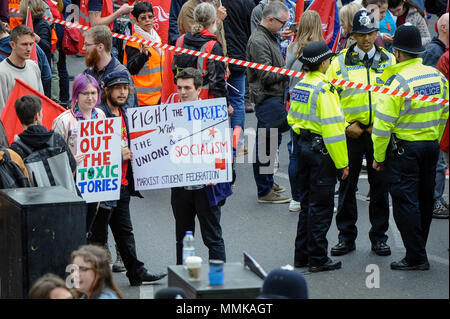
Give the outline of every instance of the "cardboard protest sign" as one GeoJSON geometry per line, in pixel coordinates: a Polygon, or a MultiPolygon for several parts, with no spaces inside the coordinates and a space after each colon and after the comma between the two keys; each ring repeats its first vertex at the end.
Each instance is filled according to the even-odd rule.
{"type": "Polygon", "coordinates": [[[135,189],[142,190],[197,185],[212,183],[230,182],[232,178],[232,154],[231,133],[228,118],[226,98],[213,99],[163,105],[158,105],[127,109],[133,159],[132,163],[134,175],[135,189]]]}
{"type": "Polygon", "coordinates": [[[83,198],[87,203],[114,200],[120,199],[121,174],[122,170],[121,143],[121,118],[108,118],[104,119],[78,121],[77,155],[82,153],[85,157],[81,164],[77,166],[76,175],[76,183],[81,193],[83,198]]]}

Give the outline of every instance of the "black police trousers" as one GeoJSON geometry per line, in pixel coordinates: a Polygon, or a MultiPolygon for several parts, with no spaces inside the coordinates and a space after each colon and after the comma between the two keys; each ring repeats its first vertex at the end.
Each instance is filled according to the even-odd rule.
{"type": "Polygon", "coordinates": [[[328,259],[327,251],[328,249],[328,243],[326,236],[332,221],[334,205],[334,192],[337,179],[337,170],[334,163],[329,155],[323,155],[319,152],[312,150],[312,141],[305,139],[299,138],[297,142],[298,174],[299,189],[301,206],[297,229],[297,235],[295,241],[295,253],[294,257],[295,263],[303,263],[308,262],[310,267],[324,264],[328,259]]]}
{"type": "Polygon", "coordinates": [[[389,191],[391,195],[393,203],[393,215],[406,249],[406,261],[412,265],[421,264],[428,261],[425,248],[432,219],[434,200],[434,196],[436,168],[439,152],[439,145],[437,141],[419,141],[415,142],[401,141],[401,146],[405,152],[401,155],[397,152],[392,158],[388,158],[386,162],[386,168],[389,175],[389,191]]]}
{"type": "Polygon", "coordinates": [[[182,187],[178,187],[171,190],[171,203],[175,219],[176,229],[176,247],[177,265],[182,264],[182,257],[183,241],[186,231],[192,231],[195,236],[195,216],[197,216],[199,221],[202,238],[204,243],[209,248],[209,260],[216,259],[226,262],[225,245],[222,235],[222,231],[220,223],[221,214],[221,210],[219,206],[210,206],[209,201],[204,188],[197,190],[187,190],[182,187]]]}
{"type": "Polygon", "coordinates": [[[347,137],[347,142],[349,161],[349,174],[347,178],[340,182],[338,208],[336,218],[336,222],[339,233],[339,240],[347,243],[351,243],[355,241],[357,236],[357,229],[356,225],[357,219],[357,210],[356,191],[360,172],[362,165],[363,155],[365,155],[367,166],[368,180],[370,187],[369,219],[372,226],[369,232],[369,239],[374,244],[378,242],[386,242],[388,238],[386,234],[389,226],[389,201],[387,181],[385,171],[377,172],[372,168],[373,160],[373,144],[371,136],[368,132],[364,132],[358,139],[354,139],[347,137]]]}

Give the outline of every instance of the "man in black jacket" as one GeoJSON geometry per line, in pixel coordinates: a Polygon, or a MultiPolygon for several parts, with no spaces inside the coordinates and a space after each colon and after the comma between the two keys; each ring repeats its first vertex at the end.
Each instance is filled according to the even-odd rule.
{"type": "MultiPolygon", "coordinates": [[[[20,141],[30,148],[33,152],[37,150],[43,149],[49,146],[48,142],[54,134],[54,146],[62,148],[68,155],[71,171],[74,172],[76,168],[76,161],[65,141],[62,136],[52,130],[48,131],[42,124],[42,102],[37,96],[31,95],[24,95],[15,102],[15,107],[16,113],[20,121],[23,126],[24,132],[15,137],[15,141],[20,138],[20,141]]],[[[13,142],[10,147],[23,158],[27,157],[27,152],[18,143],[13,142]]]]}
{"type": "Polygon", "coordinates": [[[134,181],[131,163],[132,155],[130,148],[130,142],[128,120],[126,113],[126,104],[130,91],[130,80],[127,71],[114,71],[105,76],[101,84],[103,88],[102,100],[102,104],[98,106],[104,112],[107,117],[120,117],[122,124],[121,134],[122,142],[122,174],[120,198],[118,201],[102,202],[92,227],[92,233],[91,242],[103,245],[107,244],[107,235],[108,223],[111,228],[119,252],[122,257],[127,273],[129,280],[131,286],[138,286],[145,282],[149,282],[156,281],[166,276],[166,273],[152,274],[144,267],[144,263],[137,259],[136,247],[131,220],[129,206],[131,196],[138,196],[142,197],[134,188],[134,181]]]}

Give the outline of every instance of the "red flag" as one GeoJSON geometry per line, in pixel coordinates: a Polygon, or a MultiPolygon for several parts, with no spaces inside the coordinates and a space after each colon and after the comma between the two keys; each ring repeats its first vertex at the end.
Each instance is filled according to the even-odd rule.
{"type": "Polygon", "coordinates": [[[175,103],[179,102],[179,98],[177,92],[177,88],[174,82],[174,75],[172,71],[172,64],[174,53],[174,51],[170,51],[166,49],[165,52],[164,70],[163,75],[161,103],[164,104],[175,103]]]}
{"type": "Polygon", "coordinates": [[[313,10],[319,13],[321,19],[324,39],[331,49],[334,45],[337,40],[338,33],[340,29],[339,22],[338,10],[336,0],[314,0],[307,10],[313,10]]]}
{"type": "MultiPolygon", "coordinates": [[[[139,2],[151,2],[152,6],[155,16],[153,28],[158,33],[161,38],[163,44],[168,43],[169,17],[170,13],[171,1],[169,0],[128,0],[128,5],[135,5],[139,2]]],[[[133,25],[133,34],[134,32],[134,23],[133,25]]]]}
{"type": "Polygon", "coordinates": [[[30,94],[39,97],[42,101],[43,120],[42,125],[50,130],[52,127],[53,120],[59,115],[65,111],[66,109],[61,106],[50,99],[21,80],[16,78],[16,83],[9,97],[1,114],[1,120],[4,125],[8,139],[10,145],[14,140],[14,136],[23,132],[23,128],[16,114],[14,105],[17,99],[25,95],[30,94]]]}
{"type": "Polygon", "coordinates": [[[304,0],[297,0],[296,5],[296,17],[295,21],[298,23],[299,22],[302,15],[304,11],[304,0]]]}
{"type": "MultiPolygon", "coordinates": [[[[30,9],[28,6],[27,13],[26,25],[34,32],[33,23],[30,9]]],[[[36,47],[36,43],[34,40],[33,48],[31,54],[30,59],[36,62],[37,65],[38,63],[37,52],[36,47]]]]}

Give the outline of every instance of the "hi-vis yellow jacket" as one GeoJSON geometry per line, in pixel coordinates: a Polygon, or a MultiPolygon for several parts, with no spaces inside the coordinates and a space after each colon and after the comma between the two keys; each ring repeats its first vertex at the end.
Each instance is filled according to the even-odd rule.
{"type": "Polygon", "coordinates": [[[292,91],[290,109],[287,118],[289,124],[295,133],[300,134],[300,129],[305,129],[311,132],[322,136],[326,147],[337,169],[341,169],[348,166],[348,158],[344,117],[339,102],[339,98],[335,88],[329,83],[326,75],[320,72],[317,71],[309,73],[299,81],[292,91]]]}
{"type": "MultiPolygon", "coordinates": [[[[354,51],[355,44],[347,49],[342,50],[340,54],[333,58],[331,64],[326,73],[329,79],[342,79],[347,81],[375,85],[381,85],[379,78],[385,68],[395,63],[395,57],[389,52],[383,48],[376,47],[376,52],[374,56],[373,61],[369,69],[364,66],[363,62],[360,61],[358,53],[354,51]]],[[[362,124],[370,126],[373,122],[376,106],[376,99],[371,91],[342,87],[343,91],[340,94],[340,101],[345,117],[346,122],[351,123],[357,121],[362,124]]]]}
{"type": "MultiPolygon", "coordinates": [[[[379,163],[384,162],[386,150],[392,133],[399,139],[409,141],[428,141],[439,140],[442,136],[449,114],[449,106],[383,94],[377,94],[378,100],[372,136],[374,147],[374,159],[379,163]]],[[[423,95],[427,95],[440,98],[449,99],[449,84],[445,77],[436,69],[432,67],[423,65],[421,58],[415,58],[386,68],[381,78],[389,88],[423,95]]]]}

